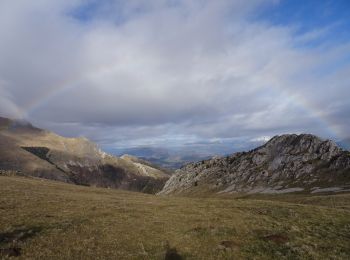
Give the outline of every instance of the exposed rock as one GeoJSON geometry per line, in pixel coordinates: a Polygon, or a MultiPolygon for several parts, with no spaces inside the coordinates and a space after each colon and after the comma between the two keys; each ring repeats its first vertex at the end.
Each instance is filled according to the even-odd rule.
{"type": "Polygon", "coordinates": [[[193,192],[208,192],[230,193],[234,192],[255,193],[281,193],[303,191],[309,192],[315,186],[324,188],[332,186],[347,188],[350,184],[350,153],[341,149],[333,142],[329,140],[324,140],[311,134],[288,134],[290,135],[275,136],[264,145],[248,152],[244,152],[236,153],[227,157],[215,158],[186,165],[176,172],[166,183],[160,194],[182,193],[193,192]]]}

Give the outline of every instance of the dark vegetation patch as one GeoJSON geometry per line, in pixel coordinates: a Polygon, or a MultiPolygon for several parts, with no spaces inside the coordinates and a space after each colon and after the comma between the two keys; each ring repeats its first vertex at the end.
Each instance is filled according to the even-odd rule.
{"type": "Polygon", "coordinates": [[[260,229],[255,229],[257,230],[253,230],[253,232],[258,240],[265,241],[270,241],[277,245],[283,245],[290,241],[290,239],[286,233],[285,231],[279,231],[275,230],[275,231],[260,229]]]}
{"type": "Polygon", "coordinates": [[[48,156],[48,152],[49,154],[50,149],[46,147],[23,147],[21,148],[33,154],[41,159],[46,161],[50,163],[50,164],[54,164],[49,160],[48,156]]]}
{"type": "Polygon", "coordinates": [[[71,181],[75,184],[79,185],[88,186],[94,185],[102,187],[107,187],[118,188],[123,182],[127,175],[123,168],[112,166],[114,165],[104,164],[106,165],[101,165],[97,168],[86,167],[77,165],[68,165],[69,169],[71,173],[69,177],[71,181]]]}
{"type": "Polygon", "coordinates": [[[284,244],[288,242],[289,240],[289,239],[286,235],[282,234],[270,234],[272,235],[263,236],[262,239],[266,241],[271,241],[277,244],[284,244]]]}
{"type": "Polygon", "coordinates": [[[30,228],[25,228],[17,229],[13,230],[13,231],[0,233],[0,257],[17,257],[21,255],[21,249],[17,244],[33,237],[43,230],[42,229],[41,227],[32,227],[30,228]]]}
{"type": "Polygon", "coordinates": [[[115,167],[115,166],[109,164],[105,164],[100,167],[106,178],[116,183],[120,184],[125,177],[126,177],[126,173],[124,169],[119,167],[115,167]]]}
{"type": "Polygon", "coordinates": [[[134,176],[133,180],[130,184],[130,188],[131,190],[140,191],[144,193],[153,194],[157,193],[157,192],[161,191],[167,179],[167,178],[154,179],[154,178],[146,176],[134,176]]]}
{"type": "Polygon", "coordinates": [[[42,231],[42,228],[40,227],[31,227],[33,228],[28,228],[16,229],[10,232],[8,232],[0,233],[0,245],[11,243],[15,243],[20,242],[24,240],[28,239],[34,236],[38,233],[42,231]]]}
{"type": "Polygon", "coordinates": [[[152,177],[135,175],[128,172],[123,168],[108,164],[103,164],[105,165],[100,165],[98,169],[91,169],[88,167],[83,167],[72,165],[67,165],[72,173],[70,176],[70,180],[75,184],[87,186],[95,185],[101,187],[126,189],[134,191],[140,191],[144,193],[154,194],[160,191],[163,187],[167,179],[168,178],[164,178],[156,179],[152,177]]]}
{"type": "Polygon", "coordinates": [[[46,147],[20,147],[23,149],[29,152],[43,160],[47,161],[49,163],[54,166],[60,171],[65,173],[65,170],[64,170],[57,165],[53,162],[50,159],[48,155],[50,151],[50,149],[46,147]]]}
{"type": "Polygon", "coordinates": [[[10,247],[8,248],[0,248],[0,257],[17,257],[21,255],[21,248],[17,247],[10,247]]]}

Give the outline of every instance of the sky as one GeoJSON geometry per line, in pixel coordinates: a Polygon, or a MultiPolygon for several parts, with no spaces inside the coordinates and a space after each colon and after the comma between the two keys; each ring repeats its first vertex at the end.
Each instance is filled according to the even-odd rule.
{"type": "Polygon", "coordinates": [[[208,150],[212,147],[248,147],[251,143],[264,141],[275,134],[294,133],[313,133],[325,138],[342,139],[350,136],[350,0],[217,0],[84,0],[0,0],[0,116],[25,119],[40,127],[49,129],[65,136],[84,136],[96,142],[108,151],[148,146],[180,149],[189,147],[208,150]]]}

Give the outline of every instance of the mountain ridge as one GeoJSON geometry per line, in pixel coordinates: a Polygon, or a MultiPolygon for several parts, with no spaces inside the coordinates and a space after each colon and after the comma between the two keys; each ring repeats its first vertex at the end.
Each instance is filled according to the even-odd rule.
{"type": "Polygon", "coordinates": [[[2,148],[0,151],[0,168],[3,172],[16,172],[19,174],[49,179],[83,185],[132,190],[150,193],[154,193],[160,190],[165,182],[169,177],[169,173],[164,172],[151,164],[144,165],[140,162],[137,164],[131,160],[127,160],[105,153],[95,144],[83,137],[73,138],[69,138],[63,137],[49,131],[40,129],[31,125],[30,123],[1,117],[0,120],[0,143],[2,148]]]}
{"type": "Polygon", "coordinates": [[[273,137],[265,144],[247,152],[235,153],[229,156],[212,158],[208,160],[187,164],[175,173],[166,183],[160,194],[183,194],[195,192],[224,193],[273,193],[306,192],[314,193],[323,191],[338,191],[350,189],[350,152],[343,150],[330,140],[324,140],[314,135],[308,134],[287,134],[273,137]]]}

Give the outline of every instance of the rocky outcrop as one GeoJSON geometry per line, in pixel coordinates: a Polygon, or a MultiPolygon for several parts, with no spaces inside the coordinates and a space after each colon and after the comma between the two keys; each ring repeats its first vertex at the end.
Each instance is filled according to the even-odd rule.
{"type": "Polygon", "coordinates": [[[84,138],[66,138],[55,134],[51,132],[39,129],[26,122],[12,120],[0,117],[0,170],[7,172],[15,172],[20,175],[32,176],[82,185],[116,188],[153,193],[160,191],[169,177],[168,173],[144,161],[131,160],[127,158],[121,158],[107,154],[100,150],[97,145],[84,138]]]}
{"type": "Polygon", "coordinates": [[[283,193],[300,191],[309,192],[318,189],[333,187],[339,188],[337,191],[350,188],[350,153],[341,149],[333,142],[329,140],[323,140],[313,135],[307,134],[296,135],[292,134],[289,135],[275,136],[264,145],[248,152],[241,152],[225,157],[219,157],[186,165],[176,172],[166,183],[160,194],[187,193],[198,192],[237,193],[283,193]]]}

